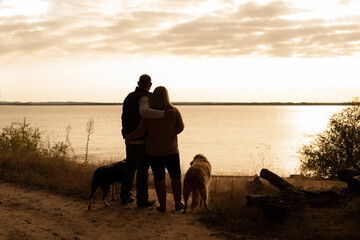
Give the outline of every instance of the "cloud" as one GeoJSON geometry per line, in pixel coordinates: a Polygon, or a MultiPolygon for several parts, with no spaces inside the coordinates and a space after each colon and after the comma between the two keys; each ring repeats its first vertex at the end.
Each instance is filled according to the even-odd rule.
{"type": "Polygon", "coordinates": [[[257,18],[264,19],[280,17],[300,12],[301,10],[291,7],[291,5],[285,2],[279,1],[275,1],[273,2],[269,2],[271,3],[265,5],[261,5],[256,2],[248,2],[244,4],[239,6],[238,10],[235,15],[239,16],[242,18],[246,18],[255,19],[257,18]]]}
{"type": "Polygon", "coordinates": [[[350,5],[352,1],[353,3],[353,0],[340,0],[339,3],[341,5],[350,5]]]}
{"type": "MultiPolygon", "coordinates": [[[[360,52],[360,16],[348,16],[340,19],[296,18],[297,14],[303,13],[305,9],[299,9],[286,2],[276,1],[265,4],[259,4],[252,1],[238,5],[231,5],[227,2],[210,12],[193,13],[189,11],[190,1],[167,1],[165,5],[152,11],[137,8],[131,4],[109,8],[102,0],[87,2],[70,1],[65,3],[61,1],[46,15],[31,18],[24,16],[0,17],[0,58],[19,57],[30,54],[46,57],[85,55],[106,55],[119,54],[207,56],[219,57],[242,56],[297,57],[318,57],[351,56],[360,52]],[[174,5],[180,8],[175,11],[168,7],[174,5]]],[[[206,4],[204,0],[191,5],[206,4]]]]}

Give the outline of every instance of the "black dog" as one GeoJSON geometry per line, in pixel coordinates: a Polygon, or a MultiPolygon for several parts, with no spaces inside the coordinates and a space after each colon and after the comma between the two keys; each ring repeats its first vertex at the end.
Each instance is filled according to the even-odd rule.
{"type": "MultiPolygon", "coordinates": [[[[92,209],[91,208],[92,199],[94,195],[98,188],[99,187],[102,189],[103,193],[103,201],[106,207],[110,205],[106,202],[106,197],[109,191],[110,185],[116,182],[122,183],[123,171],[126,164],[126,160],[121,161],[113,163],[113,164],[108,165],[97,168],[94,173],[91,185],[92,192],[91,192],[89,200],[88,210],[92,209]]],[[[113,189],[113,195],[114,193],[114,189],[113,189]]]]}

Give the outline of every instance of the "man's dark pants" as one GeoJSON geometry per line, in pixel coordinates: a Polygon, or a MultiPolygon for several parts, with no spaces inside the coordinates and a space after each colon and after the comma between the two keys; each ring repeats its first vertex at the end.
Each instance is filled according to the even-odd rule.
{"type": "Polygon", "coordinates": [[[135,171],[137,172],[136,177],[136,194],[137,204],[141,204],[148,201],[148,177],[149,163],[146,157],[146,151],[145,144],[126,144],[126,166],[124,170],[123,181],[121,185],[121,197],[122,201],[128,200],[131,196],[131,191],[135,173],[135,171]]]}

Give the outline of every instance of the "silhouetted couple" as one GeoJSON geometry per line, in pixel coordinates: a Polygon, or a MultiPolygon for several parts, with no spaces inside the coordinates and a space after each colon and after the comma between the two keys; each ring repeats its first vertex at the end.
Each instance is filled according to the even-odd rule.
{"type": "Polygon", "coordinates": [[[135,91],[130,93],[125,99],[123,104],[122,121],[122,134],[126,141],[126,164],[121,189],[121,199],[122,205],[136,201],[131,196],[131,191],[135,173],[136,170],[136,199],[138,208],[152,206],[156,201],[149,200],[148,189],[148,171],[150,165],[154,176],[154,183],[157,196],[160,205],[156,209],[162,212],[166,212],[166,196],[165,169],[167,169],[171,179],[171,185],[175,203],[175,209],[179,210],[184,208],[181,199],[181,175],[179,153],[177,135],[183,131],[184,127],[183,121],[180,112],[171,104],[167,89],[161,86],[156,88],[153,93],[149,92],[152,85],[151,77],[145,74],[140,77],[135,91]]]}

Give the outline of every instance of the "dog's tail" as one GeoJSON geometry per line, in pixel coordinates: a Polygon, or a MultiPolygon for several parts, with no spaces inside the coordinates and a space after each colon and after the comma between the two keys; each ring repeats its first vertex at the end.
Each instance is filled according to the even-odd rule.
{"type": "Polygon", "coordinates": [[[98,178],[99,172],[97,171],[95,171],[93,175],[92,181],[91,183],[91,187],[92,189],[97,188],[99,184],[98,182],[98,178]]]}
{"type": "Polygon", "coordinates": [[[91,184],[91,193],[89,199],[88,210],[91,210],[92,199],[99,185],[97,179],[97,171],[95,171],[93,175],[92,181],[91,184]]]}
{"type": "Polygon", "coordinates": [[[192,212],[196,210],[199,207],[200,203],[200,197],[199,193],[197,189],[193,189],[192,192],[192,200],[191,205],[190,207],[192,212]]]}

